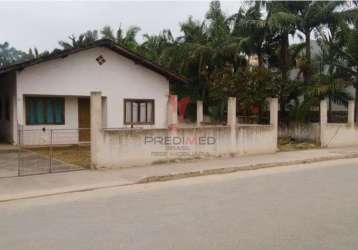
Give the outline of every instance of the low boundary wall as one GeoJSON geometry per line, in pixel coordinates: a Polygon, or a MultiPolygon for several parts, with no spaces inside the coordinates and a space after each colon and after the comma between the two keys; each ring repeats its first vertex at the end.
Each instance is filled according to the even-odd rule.
{"type": "Polygon", "coordinates": [[[355,100],[350,100],[348,104],[348,120],[346,124],[342,124],[328,123],[327,114],[328,104],[328,100],[326,99],[321,101],[320,108],[321,112],[320,116],[321,124],[321,131],[320,135],[321,139],[321,147],[334,147],[351,146],[358,145],[358,129],[355,123],[354,115],[355,107],[355,100]]]}
{"type": "Polygon", "coordinates": [[[279,138],[291,138],[297,141],[313,141],[317,143],[320,143],[320,124],[318,123],[290,123],[289,127],[286,125],[280,126],[278,132],[279,138]]]}
{"type": "Polygon", "coordinates": [[[103,141],[97,152],[98,155],[97,162],[98,167],[125,167],[164,162],[170,160],[186,158],[190,159],[208,157],[216,157],[234,154],[254,154],[276,152],[276,144],[274,127],[270,125],[257,125],[253,126],[238,126],[235,130],[233,139],[230,126],[215,126],[195,128],[178,128],[174,134],[167,129],[145,129],[141,130],[135,129],[119,130],[103,129],[103,141]]]}
{"type": "MultiPolygon", "coordinates": [[[[173,107],[173,98],[168,104],[168,110],[173,108],[174,112],[168,112],[168,129],[106,129],[102,128],[101,95],[97,92],[91,93],[91,109],[96,111],[92,113],[91,122],[92,128],[91,137],[91,148],[92,168],[111,167],[127,167],[144,165],[162,162],[177,159],[189,159],[207,157],[215,157],[229,155],[236,155],[270,153],[275,152],[277,148],[278,102],[276,98],[269,99],[270,107],[270,125],[238,125],[236,122],[236,98],[229,98],[228,103],[228,109],[227,126],[202,126],[199,119],[196,127],[182,128],[176,128],[177,120],[177,106],[174,102],[174,110],[173,107]]],[[[198,118],[203,117],[202,114],[198,114],[198,118]]]]}

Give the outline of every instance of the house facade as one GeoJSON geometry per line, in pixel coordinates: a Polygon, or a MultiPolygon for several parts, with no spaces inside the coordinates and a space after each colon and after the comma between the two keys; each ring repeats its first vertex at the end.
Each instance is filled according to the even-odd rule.
{"type": "Polygon", "coordinates": [[[170,89],[168,85],[172,82],[184,82],[184,79],[133,53],[107,40],[101,40],[85,48],[67,50],[54,55],[22,63],[0,70],[0,137],[4,141],[17,144],[22,136],[25,144],[37,144],[46,143],[49,135],[45,132],[54,129],[63,131],[59,137],[71,143],[89,140],[90,116],[90,105],[89,96],[91,91],[102,91],[103,119],[104,127],[111,128],[139,127],[162,128],[167,127],[167,100],[170,89]],[[31,131],[39,131],[39,135],[31,131]]]}

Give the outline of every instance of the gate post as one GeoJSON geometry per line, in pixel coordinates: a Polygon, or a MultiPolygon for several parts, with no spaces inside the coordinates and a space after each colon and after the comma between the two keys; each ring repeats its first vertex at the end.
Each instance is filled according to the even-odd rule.
{"type": "Polygon", "coordinates": [[[230,128],[231,153],[236,153],[236,129],[237,122],[236,115],[236,97],[230,97],[228,98],[227,117],[227,124],[230,128]]]}
{"type": "Polygon", "coordinates": [[[167,111],[167,123],[169,131],[170,132],[176,132],[178,123],[178,114],[177,116],[178,108],[178,99],[176,95],[170,95],[168,96],[167,111]]]}
{"type": "Polygon", "coordinates": [[[99,167],[99,162],[98,160],[100,152],[102,136],[103,133],[102,128],[102,99],[101,92],[91,92],[90,100],[90,104],[91,126],[91,131],[90,129],[91,135],[91,169],[95,169],[99,167]]]}
{"type": "Polygon", "coordinates": [[[323,100],[321,100],[320,105],[320,139],[321,147],[327,147],[327,143],[325,134],[328,122],[328,118],[327,114],[328,110],[328,100],[327,98],[323,100]]]}
{"type": "Polygon", "coordinates": [[[52,165],[53,161],[52,163],[53,157],[53,129],[50,129],[50,138],[49,153],[49,173],[52,173],[52,165]]]}
{"type": "Polygon", "coordinates": [[[229,97],[228,100],[227,117],[227,125],[231,127],[231,128],[235,128],[236,126],[236,97],[229,97]]]}
{"type": "Polygon", "coordinates": [[[274,132],[274,138],[276,146],[276,150],[277,150],[278,132],[278,108],[279,110],[278,98],[268,98],[270,114],[270,125],[273,126],[274,132]]]}
{"type": "Polygon", "coordinates": [[[22,152],[21,144],[21,131],[22,130],[18,129],[18,152],[17,156],[18,160],[18,176],[22,175],[21,174],[22,160],[22,155],[21,152],[22,154],[21,150],[22,152]]]}
{"type": "Polygon", "coordinates": [[[200,127],[202,122],[203,122],[203,101],[199,100],[198,100],[196,104],[198,105],[196,105],[197,107],[197,117],[196,121],[197,127],[200,127]]]}

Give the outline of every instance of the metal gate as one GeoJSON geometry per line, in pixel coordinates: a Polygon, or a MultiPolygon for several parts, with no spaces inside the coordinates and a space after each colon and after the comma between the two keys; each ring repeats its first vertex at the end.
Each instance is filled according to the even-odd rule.
{"type": "Polygon", "coordinates": [[[4,152],[0,152],[0,177],[20,176],[65,172],[82,170],[90,167],[90,141],[80,141],[80,134],[89,133],[90,129],[34,129],[30,130],[18,130],[18,147],[14,150],[4,152]]]}

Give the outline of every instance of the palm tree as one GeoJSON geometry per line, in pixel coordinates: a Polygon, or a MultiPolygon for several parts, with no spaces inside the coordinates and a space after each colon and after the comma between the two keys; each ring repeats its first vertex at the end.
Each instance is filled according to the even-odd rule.
{"type": "Polygon", "coordinates": [[[266,42],[265,40],[268,32],[267,24],[263,17],[261,10],[262,2],[256,2],[246,10],[244,6],[239,9],[238,13],[231,17],[234,21],[234,25],[232,35],[240,40],[240,48],[248,55],[257,55],[258,59],[258,66],[262,68],[264,61],[264,53],[266,42]]]}
{"type": "Polygon", "coordinates": [[[334,65],[348,74],[353,77],[353,85],[356,91],[355,96],[356,106],[355,113],[356,123],[358,123],[358,82],[358,14],[352,21],[352,25],[350,26],[347,25],[341,26],[342,32],[340,39],[342,39],[345,45],[340,47],[335,46],[335,48],[339,54],[340,60],[334,65]]]}
{"type": "Polygon", "coordinates": [[[47,51],[39,52],[39,50],[35,47],[32,51],[31,47],[28,52],[26,57],[29,59],[37,59],[50,54],[50,52],[46,50],[47,51]]]}
{"type": "Polygon", "coordinates": [[[318,33],[319,37],[317,41],[320,46],[321,52],[317,59],[319,62],[319,72],[316,76],[318,84],[322,85],[323,90],[329,98],[329,109],[328,114],[330,119],[332,111],[332,102],[342,104],[347,104],[347,95],[344,89],[348,86],[349,78],[340,68],[336,66],[335,62],[340,61],[340,52],[336,49],[344,46],[344,42],[342,38],[343,33],[342,30],[343,26],[344,29],[348,28],[347,23],[345,23],[343,19],[338,16],[336,18],[331,20],[326,26],[328,29],[318,29],[318,33]]]}
{"type": "Polygon", "coordinates": [[[59,45],[64,49],[78,48],[87,46],[87,45],[92,43],[98,40],[98,31],[96,30],[89,30],[82,34],[81,34],[77,37],[74,35],[69,36],[70,42],[63,41],[59,41],[59,45]]]}
{"type": "Polygon", "coordinates": [[[101,32],[102,38],[109,39],[120,45],[125,47],[131,50],[136,51],[138,48],[138,42],[136,41],[136,37],[138,33],[140,30],[140,28],[136,26],[132,26],[128,28],[124,35],[124,33],[121,27],[118,28],[115,35],[114,36],[114,32],[110,26],[106,26],[102,28],[101,32]]]}
{"type": "Polygon", "coordinates": [[[180,73],[184,74],[192,80],[195,94],[193,92],[193,95],[200,99],[204,100],[207,90],[207,85],[209,78],[210,72],[213,68],[213,61],[214,51],[210,43],[208,28],[205,22],[195,21],[190,17],[187,21],[181,24],[181,29],[183,36],[178,37],[176,40],[176,46],[168,48],[164,51],[164,56],[162,60],[170,59],[174,55],[181,55],[181,61],[179,67],[180,73]]]}
{"type": "MultiPolygon", "coordinates": [[[[168,62],[161,62],[161,60],[164,56],[165,59],[170,59],[169,55],[168,57],[167,57],[163,54],[166,49],[170,47],[176,46],[176,42],[170,30],[163,30],[158,35],[154,35],[144,34],[143,36],[144,38],[144,42],[139,46],[138,51],[139,53],[143,55],[147,58],[153,61],[160,63],[162,63],[168,67],[171,68],[168,62]]],[[[178,71],[178,68],[175,70],[178,71]]]]}
{"type": "Polygon", "coordinates": [[[286,3],[285,18],[287,21],[290,20],[290,23],[295,25],[295,32],[302,40],[301,34],[305,35],[305,66],[304,79],[305,83],[311,82],[312,73],[310,68],[311,66],[311,38],[312,31],[317,29],[323,25],[328,25],[336,20],[341,16],[350,17],[356,11],[348,10],[342,10],[338,11],[340,7],[343,7],[346,3],[343,1],[291,1],[286,3]]]}
{"type": "Polygon", "coordinates": [[[294,4],[291,4],[291,12],[293,16],[297,19],[296,24],[298,31],[304,34],[305,38],[305,59],[306,69],[308,69],[304,72],[304,79],[305,83],[310,83],[312,75],[311,62],[311,35],[312,31],[316,29],[320,26],[324,24],[328,24],[333,22],[342,12],[337,12],[336,9],[346,3],[343,1],[301,1],[299,2],[294,2],[294,4]]]}
{"type": "Polygon", "coordinates": [[[270,42],[278,43],[279,50],[278,65],[280,69],[281,73],[281,77],[283,82],[287,82],[288,78],[289,64],[289,35],[293,35],[295,32],[295,26],[296,18],[291,15],[289,9],[291,5],[287,2],[267,2],[266,7],[268,12],[266,20],[267,26],[271,33],[270,42]]]}
{"type": "Polygon", "coordinates": [[[221,9],[220,2],[218,1],[212,1],[210,4],[209,10],[206,15],[206,19],[207,23],[194,22],[189,19],[187,23],[181,25],[185,36],[183,41],[187,41],[187,46],[183,49],[187,51],[187,65],[189,71],[197,73],[192,78],[197,84],[199,92],[199,98],[204,100],[208,93],[208,88],[211,75],[215,70],[232,65],[234,72],[236,70],[233,64],[236,60],[237,42],[233,42],[229,25],[227,18],[221,9]]]}
{"type": "Polygon", "coordinates": [[[290,98],[292,87],[290,86],[295,86],[294,82],[291,82],[289,78],[289,70],[292,65],[290,56],[289,35],[293,35],[295,32],[295,28],[296,18],[290,14],[290,2],[278,2],[274,1],[266,3],[267,15],[266,20],[267,28],[270,34],[267,38],[267,42],[270,44],[271,50],[273,50],[269,56],[270,67],[278,65],[281,75],[281,82],[278,90],[280,106],[280,119],[285,120],[287,115],[286,112],[286,107],[290,98]]]}
{"type": "Polygon", "coordinates": [[[104,26],[100,32],[102,37],[102,38],[107,39],[114,41],[116,41],[116,39],[114,35],[113,29],[109,26],[104,26]]]}

